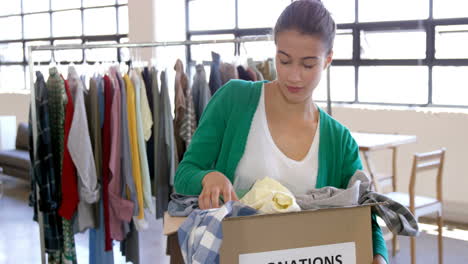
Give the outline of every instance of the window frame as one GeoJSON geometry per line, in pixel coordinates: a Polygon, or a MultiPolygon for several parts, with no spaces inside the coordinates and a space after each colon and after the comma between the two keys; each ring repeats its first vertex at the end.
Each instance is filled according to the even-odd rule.
{"type": "MultiPolygon", "coordinates": [[[[52,9],[52,0],[49,0],[49,8],[47,11],[31,12],[24,12],[24,0],[19,0],[21,5],[20,13],[1,15],[0,18],[4,18],[16,16],[21,16],[21,38],[17,39],[0,40],[0,44],[21,43],[23,50],[23,57],[22,61],[14,62],[0,61],[0,66],[11,66],[18,65],[23,66],[24,75],[25,78],[24,89],[17,89],[18,91],[29,90],[30,83],[26,83],[28,72],[27,68],[28,66],[27,43],[35,41],[47,41],[54,45],[55,41],[66,40],[81,40],[81,44],[99,41],[114,41],[120,44],[122,40],[128,38],[128,34],[119,34],[120,21],[119,16],[119,9],[123,7],[128,7],[128,3],[119,3],[119,0],[115,0],[115,3],[111,5],[93,6],[83,7],[83,0],[79,1],[81,2],[80,7],[72,8],[52,9]],[[116,30],[116,34],[100,35],[84,35],[84,25],[85,24],[84,15],[84,10],[94,9],[109,8],[111,7],[115,8],[116,30]],[[65,11],[80,11],[81,15],[81,32],[80,36],[69,36],[57,37],[53,36],[53,14],[57,12],[62,12],[65,11]],[[50,20],[49,37],[37,38],[25,38],[24,29],[24,17],[28,15],[33,15],[35,14],[48,14],[50,20]]],[[[78,64],[94,64],[98,62],[86,59],[85,49],[82,49],[82,59],[78,61],[56,61],[55,56],[55,52],[51,50],[51,57],[49,61],[34,61],[35,65],[48,65],[53,61],[62,65],[67,65],[71,63],[78,64]]],[[[120,48],[117,48],[116,61],[121,62],[120,48]]]]}

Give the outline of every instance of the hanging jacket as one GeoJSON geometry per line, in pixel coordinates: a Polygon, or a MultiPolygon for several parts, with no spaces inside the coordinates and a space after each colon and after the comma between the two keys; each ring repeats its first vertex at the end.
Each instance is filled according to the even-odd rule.
{"type": "Polygon", "coordinates": [[[220,70],[220,55],[214,52],[212,52],[212,58],[210,74],[209,83],[209,87],[212,95],[222,86],[222,82],[220,70]]]}
{"type": "Polygon", "coordinates": [[[208,103],[211,97],[211,95],[208,84],[206,79],[206,75],[205,70],[203,65],[199,64],[200,65],[196,65],[196,72],[193,78],[192,92],[197,125],[202,114],[208,103]]]}

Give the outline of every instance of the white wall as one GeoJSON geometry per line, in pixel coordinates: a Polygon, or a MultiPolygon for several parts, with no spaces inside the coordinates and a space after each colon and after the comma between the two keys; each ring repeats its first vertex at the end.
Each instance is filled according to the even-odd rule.
{"type": "Polygon", "coordinates": [[[20,122],[28,122],[28,115],[30,98],[30,94],[26,94],[4,93],[0,93],[0,115],[12,115],[16,116],[16,120],[17,124],[20,122]]]}
{"type": "MultiPolygon", "coordinates": [[[[398,191],[408,191],[410,173],[411,169],[412,155],[417,152],[424,152],[443,147],[447,149],[443,179],[443,196],[445,203],[444,211],[446,219],[455,221],[468,223],[468,195],[466,195],[468,187],[468,113],[462,111],[452,112],[455,110],[436,110],[430,111],[426,109],[394,108],[390,109],[379,107],[348,107],[338,105],[333,107],[333,116],[353,131],[387,133],[394,134],[409,134],[417,136],[417,143],[399,146],[397,172],[398,178],[397,187],[398,191]]],[[[417,180],[416,189],[416,194],[435,197],[435,175],[424,174],[417,180]]],[[[375,153],[377,167],[382,171],[391,171],[391,158],[390,151],[375,153]]]]}

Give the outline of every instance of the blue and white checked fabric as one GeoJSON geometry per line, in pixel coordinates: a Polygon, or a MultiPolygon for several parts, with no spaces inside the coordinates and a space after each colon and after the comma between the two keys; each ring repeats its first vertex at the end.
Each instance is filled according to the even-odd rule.
{"type": "Polygon", "coordinates": [[[187,219],[180,227],[178,231],[178,238],[181,251],[185,264],[219,263],[219,249],[220,249],[223,237],[222,230],[222,223],[223,219],[228,217],[245,216],[257,214],[257,210],[247,206],[237,201],[229,201],[221,207],[207,210],[195,210],[189,215],[187,219]]]}

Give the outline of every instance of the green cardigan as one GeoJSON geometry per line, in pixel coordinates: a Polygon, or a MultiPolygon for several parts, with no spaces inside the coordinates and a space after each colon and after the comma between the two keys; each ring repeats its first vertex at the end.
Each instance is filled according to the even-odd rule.
{"type": "MultiPolygon", "coordinates": [[[[178,167],[175,178],[175,189],[177,193],[189,195],[199,195],[202,190],[202,179],[209,172],[218,171],[222,173],[233,183],[237,166],[244,152],[252,120],[257,108],[261,93],[263,82],[251,82],[239,80],[231,80],[216,92],[207,106],[200,120],[199,125],[185,154],[183,159],[178,167]]],[[[362,169],[358,146],[352,137],[348,129],[319,108],[320,114],[320,127],[319,160],[316,188],[327,186],[333,186],[339,188],[346,188],[349,180],[357,169],[362,169]]],[[[373,214],[372,221],[374,254],[381,254],[388,261],[387,250],[381,231],[373,214]]]]}

